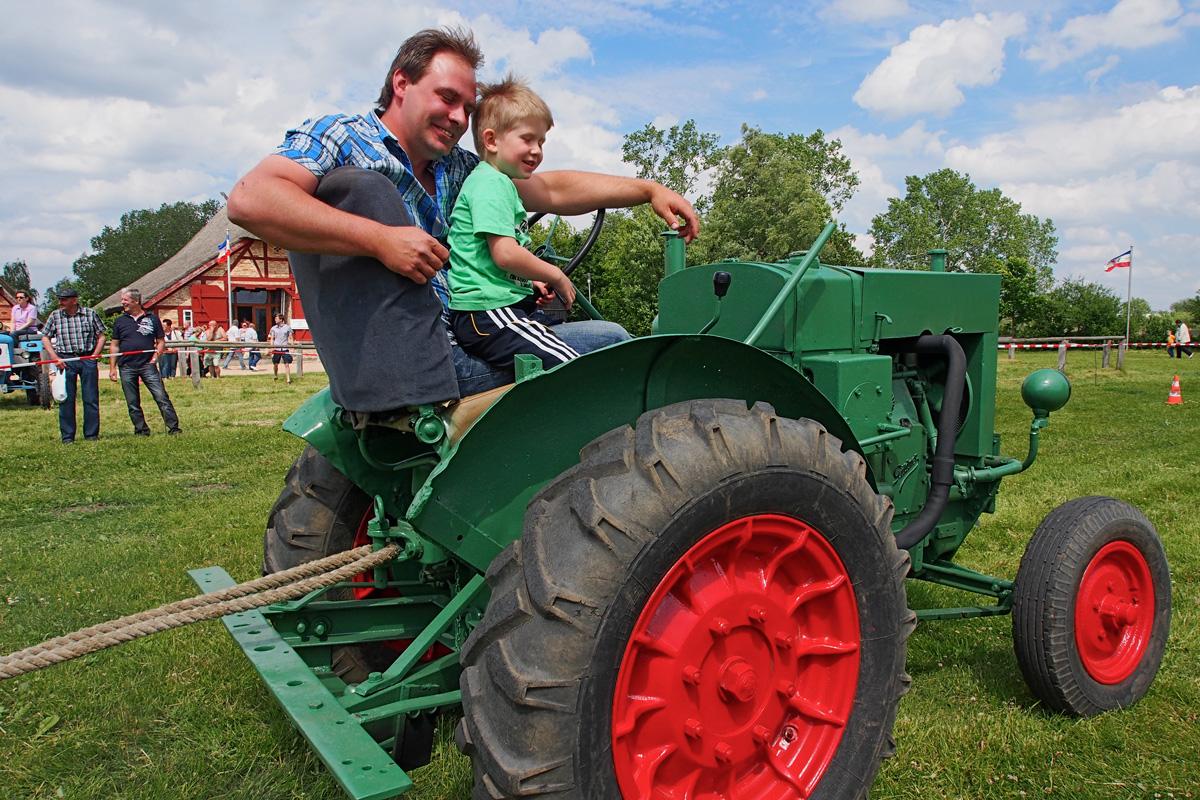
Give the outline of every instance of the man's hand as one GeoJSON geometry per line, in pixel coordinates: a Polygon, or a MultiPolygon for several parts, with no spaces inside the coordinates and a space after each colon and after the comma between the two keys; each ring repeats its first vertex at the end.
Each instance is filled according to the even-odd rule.
{"type": "Polygon", "coordinates": [[[418,284],[425,284],[438,270],[442,269],[449,256],[449,251],[431,236],[415,226],[381,226],[381,232],[375,248],[375,257],[390,270],[418,284]]]}
{"type": "Polygon", "coordinates": [[[109,377],[110,381],[117,382],[119,381],[117,370],[113,367],[109,372],[109,377]]]}
{"type": "Polygon", "coordinates": [[[683,197],[676,192],[660,184],[654,184],[651,194],[650,203],[655,213],[663,219],[671,229],[677,231],[689,244],[699,233],[699,220],[691,204],[683,197]]]}

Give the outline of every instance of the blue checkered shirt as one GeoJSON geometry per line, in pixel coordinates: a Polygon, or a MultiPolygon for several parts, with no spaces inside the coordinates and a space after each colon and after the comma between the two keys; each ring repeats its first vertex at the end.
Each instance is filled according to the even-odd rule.
{"type": "Polygon", "coordinates": [[[95,311],[88,307],[80,307],[75,315],[68,315],[62,308],[52,311],[41,334],[53,341],[55,352],[61,356],[89,355],[93,352],[100,337],[108,335],[106,326],[95,311]]]}
{"type": "MultiPolygon", "coordinates": [[[[446,245],[449,226],[448,220],[463,183],[480,160],[477,156],[457,146],[445,157],[429,164],[435,180],[436,198],[431,198],[412,172],[411,160],[373,110],[366,115],[328,115],[302,123],[299,127],[289,130],[275,152],[305,167],[319,178],[337,167],[350,165],[382,173],[395,184],[407,209],[422,229],[446,245]]],[[[443,305],[443,317],[448,322],[449,289],[443,270],[434,275],[432,284],[443,305]]]]}

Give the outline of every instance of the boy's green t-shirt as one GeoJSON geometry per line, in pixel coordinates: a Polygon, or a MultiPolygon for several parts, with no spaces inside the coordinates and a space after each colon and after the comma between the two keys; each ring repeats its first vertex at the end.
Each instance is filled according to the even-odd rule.
{"type": "Polygon", "coordinates": [[[449,239],[450,258],[449,283],[451,291],[450,309],[464,311],[492,310],[514,304],[533,294],[532,284],[526,279],[509,273],[494,263],[488,247],[487,234],[511,237],[523,246],[528,246],[530,238],[519,226],[525,221],[526,213],[512,180],[482,160],[464,182],[451,215],[449,239]]]}

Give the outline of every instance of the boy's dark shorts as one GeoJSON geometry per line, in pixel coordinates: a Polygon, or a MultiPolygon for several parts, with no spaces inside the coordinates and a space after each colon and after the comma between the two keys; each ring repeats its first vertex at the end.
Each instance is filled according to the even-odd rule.
{"type": "Polygon", "coordinates": [[[293,363],[293,357],[290,353],[282,352],[272,352],[272,364],[278,365],[282,360],[282,363],[289,365],[293,363]]]}

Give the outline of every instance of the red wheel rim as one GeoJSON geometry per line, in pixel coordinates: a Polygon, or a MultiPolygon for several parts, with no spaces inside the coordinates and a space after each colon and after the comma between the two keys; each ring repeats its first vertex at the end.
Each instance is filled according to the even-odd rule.
{"type": "Polygon", "coordinates": [[[1082,664],[1092,679],[1102,684],[1112,685],[1124,681],[1134,673],[1146,652],[1153,628],[1155,609],[1154,587],[1149,567],[1142,553],[1130,542],[1122,540],[1109,543],[1098,551],[1086,567],[1077,592],[1075,612],[1075,640],[1082,664]]]}
{"type": "Polygon", "coordinates": [[[849,720],[858,683],[861,638],[857,604],[851,579],[832,545],[816,528],[789,517],[767,513],[735,520],[706,535],[673,565],[648,599],[629,638],[617,678],[612,715],[612,739],[616,776],[624,798],[806,798],[814,791],[835,754],[849,720]]]}

